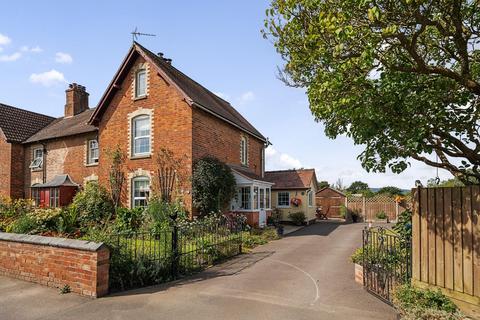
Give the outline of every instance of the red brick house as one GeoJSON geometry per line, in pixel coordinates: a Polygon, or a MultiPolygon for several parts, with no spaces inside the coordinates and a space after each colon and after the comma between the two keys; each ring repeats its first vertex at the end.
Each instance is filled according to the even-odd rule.
{"type": "MultiPolygon", "coordinates": [[[[232,204],[232,210],[248,213],[250,221],[258,223],[260,215],[265,216],[270,206],[270,188],[272,184],[264,180],[264,149],[268,140],[228,103],[174,67],[171,60],[155,54],[134,42],[95,110],[88,108],[88,94],[83,86],[72,84],[66,92],[65,116],[50,122],[42,129],[24,140],[23,182],[25,195],[32,194],[39,204],[55,206],[59,202],[61,185],[52,186],[51,180],[61,181],[60,175],[69,175],[62,182],[75,184],[80,187],[89,181],[95,180],[104,185],[108,185],[108,174],[111,161],[109,153],[118,147],[125,155],[124,171],[127,180],[122,191],[121,201],[123,205],[133,207],[145,204],[156,172],[156,155],[163,147],[184,159],[183,168],[191,177],[193,162],[205,156],[214,156],[231,166],[239,186],[239,194],[232,204]]],[[[190,179],[186,179],[180,186],[186,207],[192,211],[191,186],[190,179]]]]}
{"type": "Polygon", "coordinates": [[[53,121],[54,118],[44,115],[24,110],[0,103],[0,196],[15,198],[22,198],[29,195],[24,193],[24,169],[23,164],[25,160],[25,152],[22,143],[31,136],[53,121]]]}

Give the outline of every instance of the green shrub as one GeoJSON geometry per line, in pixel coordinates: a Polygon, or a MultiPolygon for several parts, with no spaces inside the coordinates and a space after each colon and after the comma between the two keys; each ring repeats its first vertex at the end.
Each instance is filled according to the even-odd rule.
{"type": "Polygon", "coordinates": [[[299,211],[301,212],[298,212],[290,213],[288,216],[291,221],[296,225],[302,225],[305,223],[306,219],[304,212],[299,211]]]}
{"type": "Polygon", "coordinates": [[[248,232],[244,232],[242,236],[242,246],[247,250],[252,249],[257,246],[265,244],[272,240],[275,240],[279,238],[275,228],[267,228],[263,229],[253,229],[248,232]]]}
{"type": "Polygon", "coordinates": [[[141,207],[131,209],[125,208],[118,208],[115,221],[115,230],[118,232],[133,233],[138,231],[141,227],[144,221],[145,213],[146,209],[141,207]]]}
{"type": "Polygon", "coordinates": [[[146,210],[147,215],[146,220],[147,227],[150,231],[156,232],[167,229],[171,226],[172,220],[172,216],[177,215],[177,220],[184,220],[188,218],[188,215],[183,205],[180,201],[169,203],[158,198],[153,198],[155,199],[151,199],[146,210]]]}
{"type": "Polygon", "coordinates": [[[457,317],[459,316],[458,310],[455,304],[439,290],[435,291],[434,290],[417,288],[410,285],[401,285],[396,288],[394,294],[394,303],[398,310],[408,319],[462,319],[457,317]],[[433,318],[429,316],[436,313],[439,317],[433,318]]]}
{"type": "Polygon", "coordinates": [[[111,216],[114,209],[109,195],[105,188],[95,183],[90,183],[85,186],[85,188],[74,196],[72,205],[75,210],[78,210],[78,217],[81,226],[87,226],[98,223],[105,223],[111,216]]]}
{"type": "Polygon", "coordinates": [[[387,216],[385,212],[383,211],[381,211],[376,214],[376,218],[382,220],[387,218],[387,216]]]}
{"type": "Polygon", "coordinates": [[[61,214],[62,209],[58,208],[39,208],[31,212],[26,215],[30,216],[35,219],[37,226],[38,232],[56,231],[57,220],[61,214]]]}
{"type": "Polygon", "coordinates": [[[354,253],[350,256],[350,258],[352,262],[358,264],[363,265],[363,255],[364,257],[363,247],[359,247],[361,248],[357,248],[354,253]]]}
{"type": "Polygon", "coordinates": [[[34,209],[34,204],[31,199],[12,199],[4,197],[0,197],[0,221],[4,219],[17,217],[21,216],[30,212],[34,209]]]}
{"type": "Polygon", "coordinates": [[[37,221],[35,218],[30,215],[26,214],[24,214],[18,218],[6,228],[6,231],[10,233],[29,234],[33,234],[38,233],[39,225],[38,227],[37,221]]]}
{"type": "Polygon", "coordinates": [[[68,206],[70,207],[62,208],[62,209],[59,216],[57,218],[56,222],[56,226],[57,232],[61,233],[62,234],[70,234],[76,231],[76,230],[78,226],[78,210],[73,206],[68,206]]]}
{"type": "Polygon", "coordinates": [[[347,215],[347,210],[346,206],[342,204],[340,207],[339,212],[340,210],[340,217],[343,219],[345,219],[347,215]]]}
{"type": "Polygon", "coordinates": [[[404,240],[408,240],[411,239],[412,233],[412,212],[409,210],[405,210],[399,214],[397,223],[395,225],[392,229],[404,240]]]}
{"type": "Polygon", "coordinates": [[[199,209],[199,210],[202,215],[210,214],[212,212],[218,212],[226,209],[236,193],[236,183],[232,172],[229,166],[217,159],[212,157],[204,157],[196,162],[194,166],[192,178],[192,196],[194,206],[199,209]]]}

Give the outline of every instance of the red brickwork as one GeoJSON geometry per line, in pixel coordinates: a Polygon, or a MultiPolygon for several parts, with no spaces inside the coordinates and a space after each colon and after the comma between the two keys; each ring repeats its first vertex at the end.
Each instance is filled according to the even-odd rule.
{"type": "Polygon", "coordinates": [[[264,146],[262,141],[219,119],[199,109],[195,108],[193,114],[193,159],[196,160],[207,155],[214,156],[226,163],[230,164],[241,165],[240,156],[240,146],[241,136],[244,135],[248,137],[248,167],[252,169],[257,175],[261,176],[262,172],[261,156],[263,147],[264,146]]]}
{"type": "Polygon", "coordinates": [[[4,139],[0,138],[0,196],[4,196],[14,198],[21,198],[24,196],[23,189],[23,169],[24,155],[23,146],[19,144],[12,144],[5,141],[4,139]]]}
{"type": "MultiPolygon", "coordinates": [[[[108,293],[109,261],[109,251],[104,245],[98,251],[80,250],[40,244],[35,244],[0,240],[0,275],[12,277],[41,284],[47,286],[61,288],[68,284],[72,292],[91,297],[99,297],[108,293]]],[[[47,237],[37,237],[39,238],[48,239],[47,237]]]]}
{"type": "MultiPolygon", "coordinates": [[[[46,141],[46,147],[47,151],[46,158],[46,182],[52,180],[55,176],[63,174],[69,174],[73,181],[80,185],[84,184],[86,178],[93,175],[97,175],[98,165],[87,165],[87,141],[96,138],[98,134],[94,133],[84,134],[76,136],[65,137],[61,139],[46,141]]],[[[24,188],[26,197],[30,197],[30,186],[36,183],[43,183],[44,170],[42,169],[32,171],[29,166],[33,158],[33,149],[41,146],[41,144],[30,144],[25,147],[25,159],[23,163],[24,177],[24,188]]]]}

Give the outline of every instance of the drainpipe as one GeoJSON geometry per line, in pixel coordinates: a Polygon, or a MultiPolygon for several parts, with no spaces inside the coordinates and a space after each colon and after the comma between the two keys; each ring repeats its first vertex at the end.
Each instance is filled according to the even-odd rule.
{"type": "Polygon", "coordinates": [[[42,168],[43,173],[42,171],[43,180],[42,178],[43,183],[46,183],[46,169],[47,151],[47,145],[44,143],[42,143],[43,151],[43,159],[42,168]]]}

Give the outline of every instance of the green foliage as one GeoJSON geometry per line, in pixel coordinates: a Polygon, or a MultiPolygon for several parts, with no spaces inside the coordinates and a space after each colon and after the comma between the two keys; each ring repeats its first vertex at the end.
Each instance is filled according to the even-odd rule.
{"type": "Polygon", "coordinates": [[[29,199],[12,199],[8,198],[0,197],[0,220],[17,217],[28,213],[32,211],[34,207],[33,202],[29,199]]]}
{"type": "Polygon", "coordinates": [[[79,216],[78,211],[74,206],[69,206],[62,209],[59,215],[56,220],[56,230],[61,234],[70,234],[74,233],[77,229],[79,225],[79,219],[78,221],[79,216]]]}
{"type": "Polygon", "coordinates": [[[363,247],[359,247],[361,248],[357,248],[354,253],[350,256],[350,259],[353,263],[363,265],[363,258],[364,256],[363,247]]]}
{"type": "Polygon", "coordinates": [[[23,215],[22,215],[18,218],[11,224],[7,227],[6,231],[10,233],[27,234],[33,234],[38,232],[38,227],[37,220],[33,217],[31,215],[25,214],[23,215]]]}
{"type": "Polygon", "coordinates": [[[347,215],[347,210],[348,210],[346,206],[343,204],[341,205],[340,206],[340,210],[339,208],[340,216],[343,219],[345,219],[347,215]]]}
{"type": "Polygon", "coordinates": [[[192,194],[194,206],[199,209],[200,213],[204,215],[224,210],[227,207],[234,196],[236,191],[236,182],[231,170],[226,164],[213,157],[205,157],[195,162],[192,179],[192,194]]]}
{"type": "Polygon", "coordinates": [[[62,294],[67,294],[71,292],[71,289],[69,285],[67,284],[64,285],[64,286],[60,288],[59,293],[62,294]]]}
{"type": "Polygon", "coordinates": [[[242,236],[242,246],[247,252],[252,249],[259,245],[267,244],[270,241],[275,240],[279,238],[275,228],[266,228],[264,229],[253,229],[249,232],[244,232],[242,236]]]}
{"type": "Polygon", "coordinates": [[[295,1],[273,0],[266,13],[264,36],[273,40],[276,49],[285,62],[281,76],[289,85],[306,88],[312,114],[325,125],[325,134],[332,139],[345,134],[356,143],[365,147],[359,158],[364,168],[370,171],[384,172],[388,166],[395,174],[404,171],[409,165],[410,157],[430,165],[446,169],[463,180],[469,176],[480,177],[479,167],[480,163],[478,131],[478,97],[480,93],[480,54],[478,43],[480,8],[477,1],[395,1],[385,0],[371,1],[359,0],[343,1],[299,0],[295,1]],[[439,154],[438,162],[433,160],[439,154]]]}
{"type": "Polygon", "coordinates": [[[377,191],[377,194],[382,194],[390,196],[403,195],[403,190],[397,187],[393,186],[387,186],[382,188],[377,191]]]}
{"type": "Polygon", "coordinates": [[[383,211],[381,211],[376,214],[376,218],[382,220],[387,218],[387,214],[383,211]]]}
{"type": "Polygon", "coordinates": [[[172,217],[176,215],[178,220],[184,220],[188,218],[188,214],[184,207],[180,201],[170,203],[163,201],[159,198],[152,198],[149,202],[146,212],[147,213],[146,222],[150,230],[155,232],[159,231],[164,230],[170,227],[172,223],[172,217]]]}
{"type": "Polygon", "coordinates": [[[365,190],[369,190],[369,187],[367,183],[360,181],[355,181],[345,190],[348,192],[353,194],[360,193],[364,192],[365,190]]]}
{"type": "Polygon", "coordinates": [[[82,191],[78,192],[74,197],[72,205],[75,210],[78,210],[78,217],[82,226],[86,226],[101,223],[106,223],[114,209],[110,196],[104,187],[101,186],[96,183],[88,183],[82,191]]]}
{"type": "Polygon", "coordinates": [[[288,216],[291,221],[296,225],[303,225],[306,221],[306,217],[304,212],[300,211],[298,212],[290,213],[288,216]]]}
{"type": "Polygon", "coordinates": [[[456,305],[438,290],[422,289],[406,284],[396,287],[394,294],[394,304],[403,316],[402,319],[446,319],[444,320],[464,319],[458,312],[456,305]],[[435,318],[431,316],[435,314],[435,318]]]}
{"type": "Polygon", "coordinates": [[[117,210],[115,222],[115,229],[117,232],[128,233],[133,233],[139,231],[144,221],[146,208],[138,207],[130,209],[126,208],[118,208],[117,210]]]}
{"type": "Polygon", "coordinates": [[[320,190],[327,187],[330,187],[330,185],[328,181],[319,181],[317,185],[317,189],[320,190]]]}
{"type": "Polygon", "coordinates": [[[397,222],[393,228],[393,229],[401,238],[401,239],[410,241],[412,234],[412,212],[409,210],[405,210],[399,214],[397,222]]]}

